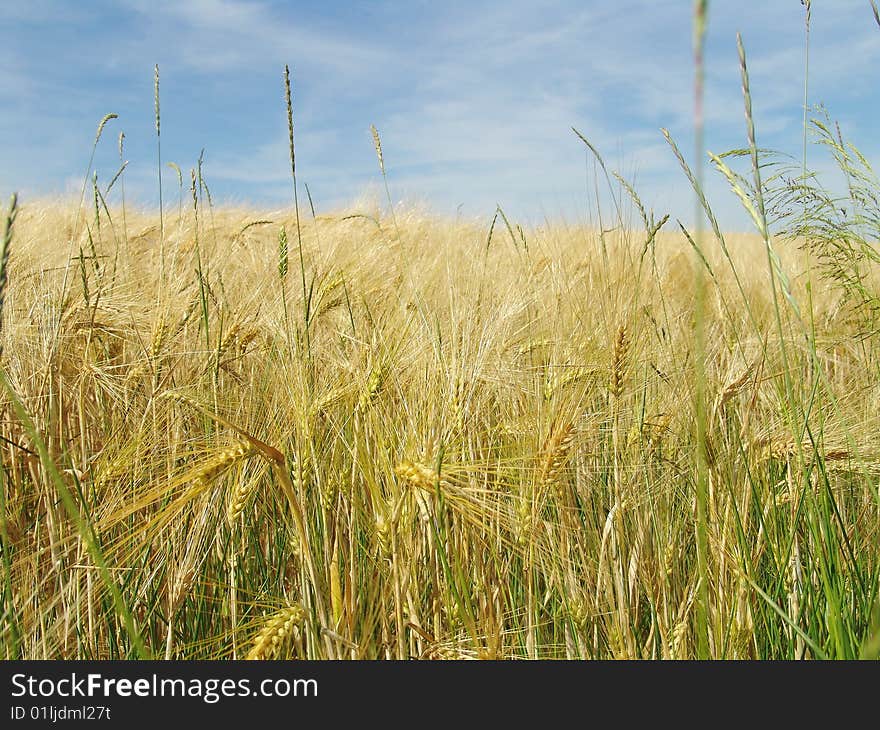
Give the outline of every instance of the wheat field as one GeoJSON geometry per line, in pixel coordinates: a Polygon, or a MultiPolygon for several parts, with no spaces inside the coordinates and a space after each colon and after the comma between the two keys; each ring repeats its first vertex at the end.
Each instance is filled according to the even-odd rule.
{"type": "MultiPolygon", "coordinates": [[[[80,201],[12,201],[1,256],[2,643],[4,659],[208,658],[765,659],[876,658],[880,652],[880,428],[877,181],[868,163],[821,114],[808,126],[850,181],[845,199],[832,197],[812,175],[767,175],[751,126],[746,64],[741,52],[750,146],[713,161],[755,221],[757,234],[723,234],[702,192],[702,172],[692,171],[671,138],[670,159],[690,181],[706,225],[693,229],[647,211],[628,182],[608,176],[616,210],[605,212],[606,227],[558,224],[523,228],[499,209],[489,220],[448,220],[415,207],[363,204],[322,216],[298,197],[284,210],[256,211],[214,204],[199,164],[157,211],[140,211],[124,200],[124,168],[103,190],[87,175],[80,201]]],[[[286,76],[293,190],[297,191],[290,84],[286,76]]],[[[389,189],[379,132],[372,129],[381,176],[389,189]]]]}
{"type": "MultiPolygon", "coordinates": [[[[278,235],[297,226],[288,211],[259,216],[235,209],[168,217],[162,270],[156,217],[131,213],[101,220],[93,251],[67,265],[64,245],[78,216],[72,207],[34,203],[17,215],[4,326],[4,638],[7,657],[245,656],[249,653],[310,657],[695,657],[699,583],[696,486],[702,462],[707,473],[705,634],[710,657],[858,656],[876,627],[870,615],[877,591],[878,441],[875,341],[833,285],[816,279],[809,302],[812,329],[808,339],[787,316],[784,341],[776,338],[768,273],[748,265],[761,255],[761,238],[742,234],[726,241],[743,285],[744,301],[722,256],[706,254],[713,275],[705,293],[706,456],[701,461],[695,424],[693,256],[682,235],[659,233],[647,248],[638,231],[603,236],[579,228],[519,231],[440,221],[411,210],[387,220],[369,212],[301,221],[306,307],[289,238],[286,273],[278,235]],[[275,645],[260,632],[290,621],[275,645]]],[[[811,257],[788,246],[783,263],[793,282],[804,281],[811,257]]]]}

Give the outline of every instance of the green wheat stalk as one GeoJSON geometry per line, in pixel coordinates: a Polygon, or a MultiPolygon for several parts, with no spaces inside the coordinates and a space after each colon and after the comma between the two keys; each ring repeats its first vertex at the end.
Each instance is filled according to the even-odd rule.
{"type": "Polygon", "coordinates": [[[160,100],[160,77],[158,63],[154,67],[154,93],[155,125],[157,141],[157,160],[158,182],[159,206],[160,250],[160,257],[161,275],[164,281],[165,271],[165,250],[164,229],[162,175],[161,148],[160,100]]]}
{"type": "MultiPolygon", "coordinates": [[[[706,376],[705,371],[706,339],[704,315],[705,293],[705,278],[703,268],[698,261],[696,267],[695,336],[694,378],[697,437],[697,475],[696,494],[697,510],[696,527],[698,582],[698,599],[696,603],[696,623],[697,659],[708,659],[710,653],[708,612],[709,606],[708,563],[708,478],[706,376]]],[[[704,48],[708,16],[708,0],[694,0],[693,46],[695,70],[694,91],[695,158],[698,162],[695,178],[697,188],[703,191],[704,117],[703,107],[704,87],[704,48]]],[[[701,202],[698,194],[695,203],[695,251],[702,247],[703,221],[701,214],[701,202]]]]}
{"type": "Polygon", "coordinates": [[[293,185],[295,216],[303,300],[304,330],[307,358],[311,362],[311,347],[309,329],[309,307],[306,281],[301,228],[298,201],[298,188],[296,180],[295,148],[294,139],[294,130],[292,110],[292,98],[289,65],[285,65],[284,74],[284,81],[289,143],[289,150],[293,185]]]}
{"type": "MultiPolygon", "coordinates": [[[[8,264],[11,247],[13,230],[14,223],[18,212],[18,197],[16,192],[11,197],[8,212],[6,218],[3,237],[0,246],[0,335],[2,335],[2,325],[6,291],[8,280],[8,264]]],[[[2,337],[0,337],[0,357],[3,353],[3,348],[2,337]]]]}

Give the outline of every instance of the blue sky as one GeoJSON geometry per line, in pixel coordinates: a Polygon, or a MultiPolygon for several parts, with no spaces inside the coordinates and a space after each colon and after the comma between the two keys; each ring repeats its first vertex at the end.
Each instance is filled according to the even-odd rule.
{"type": "MultiPolygon", "coordinates": [[[[0,46],[0,135],[0,194],[18,190],[25,199],[80,190],[98,120],[109,111],[119,114],[107,127],[95,161],[100,181],[108,182],[118,166],[117,135],[125,131],[126,193],[146,208],[157,204],[152,66],[161,66],[162,162],[175,161],[187,174],[205,147],[204,174],[216,200],[276,208],[291,201],[282,74],[285,62],[293,71],[298,180],[309,185],[318,211],[330,212],[381,188],[369,127],[372,122],[380,131],[394,201],[423,202],[439,213],[490,218],[497,202],[525,223],[539,223],[545,217],[576,222],[587,218],[592,192],[586,151],[569,128],[576,127],[598,147],[609,165],[633,180],[647,206],[690,222],[693,197],[658,129],[667,126],[690,158],[692,154],[691,0],[444,2],[355,2],[248,0],[34,0],[4,5],[4,41],[0,46]]],[[[706,98],[707,148],[717,152],[746,144],[734,34],[741,30],[748,53],[759,145],[800,155],[803,81],[803,8],[798,0],[710,1],[706,98]]],[[[880,37],[868,0],[813,0],[810,99],[825,104],[848,138],[876,160],[880,37]]],[[[724,226],[746,228],[735,200],[718,177],[709,173],[711,198],[724,226]]],[[[164,168],[165,198],[176,204],[177,174],[164,168]]],[[[815,167],[828,164],[812,149],[815,167]]]]}

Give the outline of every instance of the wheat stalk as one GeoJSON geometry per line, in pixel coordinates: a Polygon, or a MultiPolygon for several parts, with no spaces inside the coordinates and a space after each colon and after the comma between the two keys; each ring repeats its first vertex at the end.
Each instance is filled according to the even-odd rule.
{"type": "MultiPolygon", "coordinates": [[[[11,197],[8,211],[5,223],[3,236],[0,245],[0,334],[2,334],[2,329],[3,313],[6,295],[6,291],[8,280],[8,265],[12,243],[13,227],[18,211],[18,203],[17,194],[14,193],[11,197]]],[[[3,353],[3,348],[2,339],[0,339],[0,357],[3,353]]]]}
{"type": "Polygon", "coordinates": [[[295,147],[294,140],[294,127],[292,109],[292,97],[289,66],[285,65],[284,76],[285,97],[289,138],[289,151],[293,184],[295,215],[303,301],[303,313],[304,335],[307,355],[311,360],[311,338],[309,330],[309,300],[307,291],[301,227],[298,203],[298,188],[296,178],[295,147]]]}
{"type": "Polygon", "coordinates": [[[160,102],[160,76],[158,63],[154,67],[154,95],[155,127],[157,139],[157,158],[158,180],[159,212],[160,250],[160,256],[161,274],[164,278],[165,272],[165,251],[164,228],[163,203],[162,178],[161,145],[160,102]]]}

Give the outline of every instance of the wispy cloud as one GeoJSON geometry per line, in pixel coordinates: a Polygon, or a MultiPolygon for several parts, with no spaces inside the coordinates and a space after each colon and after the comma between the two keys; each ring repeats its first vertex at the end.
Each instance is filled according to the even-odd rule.
{"type": "MultiPolygon", "coordinates": [[[[692,144],[691,4],[675,0],[631,0],[614,4],[568,0],[488,2],[325,4],[240,0],[98,0],[87,5],[41,0],[9,8],[7,42],[0,50],[0,92],[8,102],[0,132],[18,143],[0,148],[0,185],[40,192],[64,189],[64,180],[81,175],[96,122],[109,110],[121,114],[108,137],[125,128],[132,186],[150,203],[156,174],[152,100],[152,66],[159,62],[162,72],[163,157],[189,167],[204,146],[208,149],[206,171],[218,197],[276,204],[290,192],[287,134],[280,73],[285,62],[293,67],[298,170],[324,208],[354,197],[379,176],[368,130],[372,122],[381,129],[393,194],[429,201],[442,212],[464,206],[477,215],[501,202],[519,216],[538,218],[548,213],[579,216],[587,209],[590,156],[569,129],[574,125],[596,144],[610,165],[635,178],[644,201],[688,219],[693,208],[691,194],[658,130],[667,126],[690,157],[692,144]]],[[[750,4],[748,16],[732,4],[713,3],[708,43],[706,116],[708,145],[717,152],[744,144],[744,130],[735,34],[740,29],[746,42],[760,145],[799,152],[803,85],[803,7],[793,2],[750,4]]],[[[814,3],[810,84],[812,101],[824,101],[869,155],[877,150],[871,132],[878,107],[873,97],[880,33],[861,0],[836,0],[832,7],[814,3]]],[[[719,181],[711,180],[721,218],[737,226],[744,220],[719,181]]],[[[102,176],[109,176],[119,163],[114,143],[109,139],[97,156],[102,176]]]]}
{"type": "Polygon", "coordinates": [[[370,68],[387,64],[392,55],[380,46],[362,41],[357,35],[357,28],[317,28],[298,19],[296,9],[284,3],[278,4],[232,0],[189,0],[183,3],[172,0],[125,0],[122,4],[134,13],[137,31],[129,41],[129,46],[139,52],[159,51],[168,62],[202,73],[232,72],[240,74],[292,61],[325,79],[342,78],[349,84],[370,73],[370,68]]]}

